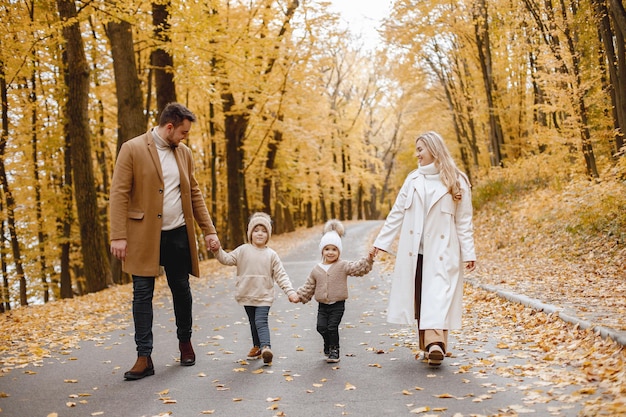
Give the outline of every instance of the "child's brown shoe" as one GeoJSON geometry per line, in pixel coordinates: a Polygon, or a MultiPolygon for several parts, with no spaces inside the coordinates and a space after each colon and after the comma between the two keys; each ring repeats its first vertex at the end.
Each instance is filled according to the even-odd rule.
{"type": "Polygon", "coordinates": [[[270,348],[266,346],[262,349],[261,354],[264,364],[269,365],[273,364],[272,363],[273,358],[273,354],[270,348]]]}
{"type": "Polygon", "coordinates": [[[253,346],[255,347],[251,348],[247,356],[249,360],[250,359],[257,359],[261,358],[261,350],[259,346],[253,346]]]}

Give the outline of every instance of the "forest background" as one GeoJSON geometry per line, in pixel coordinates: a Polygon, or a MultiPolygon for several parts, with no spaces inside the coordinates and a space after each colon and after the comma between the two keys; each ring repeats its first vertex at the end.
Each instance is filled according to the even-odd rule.
{"type": "MultiPolygon", "coordinates": [[[[175,0],[135,1],[11,0],[0,5],[0,84],[2,127],[0,142],[0,260],[2,277],[0,311],[95,292],[129,279],[108,252],[108,192],[116,155],[122,143],[155,125],[160,110],[170,101],[180,101],[199,117],[187,143],[194,153],[197,176],[224,247],[232,248],[243,242],[248,215],[259,210],[272,214],[277,234],[322,223],[328,219],[380,219],[385,217],[407,173],[416,167],[414,140],[421,131],[436,130],[445,138],[460,167],[472,179],[474,205],[478,215],[489,219],[489,211],[504,211],[512,196],[533,193],[549,201],[534,214],[538,224],[550,223],[544,238],[564,233],[583,244],[592,242],[623,270],[626,212],[624,134],[626,127],[626,14],[622,0],[509,1],[505,0],[397,0],[390,3],[389,15],[380,19],[381,46],[370,50],[342,24],[327,2],[303,0],[175,0]],[[558,213],[563,201],[577,201],[566,219],[558,213]]],[[[496,250],[511,243],[495,239],[496,250]]],[[[201,257],[210,257],[200,240],[201,257]]]]}

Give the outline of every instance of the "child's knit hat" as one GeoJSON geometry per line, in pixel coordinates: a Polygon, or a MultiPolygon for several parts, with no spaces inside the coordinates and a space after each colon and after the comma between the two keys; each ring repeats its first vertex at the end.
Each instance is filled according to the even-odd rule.
{"type": "Polygon", "coordinates": [[[272,233],[271,218],[268,214],[261,212],[256,212],[251,215],[248,225],[247,232],[248,241],[251,242],[252,232],[257,225],[261,225],[264,226],[268,234],[268,241],[272,233]]]}
{"type": "Polygon", "coordinates": [[[320,253],[325,247],[331,245],[336,246],[340,254],[342,250],[342,243],[341,239],[345,232],[344,226],[338,219],[332,219],[327,221],[325,225],[323,230],[324,234],[321,239],[319,246],[320,253]]]}

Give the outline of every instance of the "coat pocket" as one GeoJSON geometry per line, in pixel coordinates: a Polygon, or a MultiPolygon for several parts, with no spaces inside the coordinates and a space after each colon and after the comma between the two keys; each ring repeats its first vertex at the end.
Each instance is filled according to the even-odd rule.
{"type": "Polygon", "coordinates": [[[129,218],[135,220],[142,220],[144,217],[144,212],[142,211],[135,211],[129,210],[128,215],[129,218]]]}

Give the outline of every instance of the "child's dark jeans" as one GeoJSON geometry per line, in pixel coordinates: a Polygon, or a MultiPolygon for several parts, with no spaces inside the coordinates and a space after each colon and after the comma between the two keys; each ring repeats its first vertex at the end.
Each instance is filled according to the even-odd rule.
{"type": "Polygon", "coordinates": [[[319,303],[318,309],[317,326],[317,330],[323,337],[325,347],[330,347],[332,346],[339,347],[339,325],[342,319],[345,309],[345,301],[344,300],[329,304],[319,303]]]}

